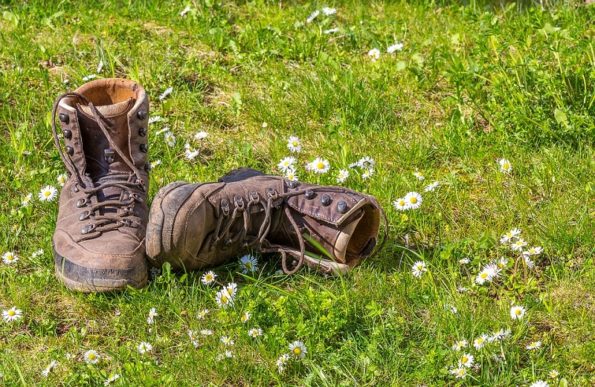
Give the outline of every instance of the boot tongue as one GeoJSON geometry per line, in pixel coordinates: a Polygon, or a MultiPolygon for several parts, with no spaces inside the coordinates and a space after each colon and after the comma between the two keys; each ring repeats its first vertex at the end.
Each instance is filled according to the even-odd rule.
{"type": "MultiPolygon", "coordinates": [[[[82,105],[78,104],[77,107],[87,167],[87,171],[91,176],[95,180],[112,172],[121,173],[129,173],[130,169],[111,146],[96,121],[95,116],[90,106],[82,105]]],[[[109,125],[105,126],[112,140],[122,151],[125,155],[129,155],[129,135],[127,114],[134,105],[134,99],[130,98],[121,102],[109,105],[96,106],[97,110],[104,116],[109,125]]]]}
{"type": "Polygon", "coordinates": [[[338,229],[336,242],[333,247],[333,251],[331,252],[339,262],[345,263],[347,261],[346,257],[349,244],[352,238],[354,232],[357,226],[363,217],[364,213],[362,212],[361,214],[348,223],[343,226],[342,228],[338,229]]]}

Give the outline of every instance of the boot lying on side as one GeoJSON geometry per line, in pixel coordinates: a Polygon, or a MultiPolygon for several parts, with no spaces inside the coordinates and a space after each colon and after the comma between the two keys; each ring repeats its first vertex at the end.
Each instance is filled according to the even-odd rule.
{"type": "Polygon", "coordinates": [[[133,81],[121,79],[102,79],[87,83],[75,91],[58,97],[53,109],[53,132],[56,145],[67,169],[69,176],[60,194],[59,210],[53,242],[56,275],[68,288],[85,292],[119,290],[128,286],[141,287],[147,283],[147,263],[145,257],[145,231],[148,214],[147,199],[148,177],[147,151],[148,99],[144,89],[133,81]],[[55,123],[56,112],[60,121],[62,136],[58,135],[55,123]]]}
{"type": "Polygon", "coordinates": [[[304,264],[326,273],[344,273],[370,255],[376,246],[382,209],[374,198],[345,188],[314,185],[289,181],[281,177],[265,175],[252,169],[239,169],[227,175],[215,183],[193,184],[182,182],[171,183],[159,191],[152,204],[147,229],[147,254],[150,262],[158,267],[168,261],[174,268],[187,270],[200,269],[225,263],[250,250],[266,253],[280,253],[283,271],[288,274],[294,273],[304,264]]]}

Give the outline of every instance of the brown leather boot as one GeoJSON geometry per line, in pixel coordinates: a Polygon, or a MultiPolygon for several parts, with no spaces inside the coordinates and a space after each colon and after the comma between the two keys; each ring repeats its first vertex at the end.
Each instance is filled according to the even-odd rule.
{"type": "Polygon", "coordinates": [[[119,290],[128,286],[141,287],[146,284],[148,268],[145,257],[145,231],[148,214],[147,199],[148,180],[147,135],[149,104],[148,98],[143,88],[133,81],[122,79],[101,79],[84,84],[74,92],[64,94],[55,101],[53,112],[53,132],[56,146],[68,171],[69,177],[60,194],[59,211],[53,242],[56,275],[68,288],[85,292],[119,290]],[[60,140],[56,130],[55,120],[56,112],[60,121],[64,145],[60,140]]]}
{"type": "Polygon", "coordinates": [[[283,270],[288,274],[294,273],[304,264],[326,273],[344,273],[371,254],[376,245],[382,211],[375,198],[343,188],[320,186],[288,181],[280,177],[265,175],[255,170],[241,169],[229,174],[216,183],[192,184],[181,182],[172,183],[160,190],[152,204],[147,232],[147,254],[152,264],[159,266],[168,261],[174,268],[190,270],[203,268],[224,263],[250,249],[263,253],[281,253],[283,270]]]}

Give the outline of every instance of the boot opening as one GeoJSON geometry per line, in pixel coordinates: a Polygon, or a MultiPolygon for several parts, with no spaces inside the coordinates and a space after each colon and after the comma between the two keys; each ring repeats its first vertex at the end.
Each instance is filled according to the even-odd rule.
{"type": "Polygon", "coordinates": [[[123,79],[100,79],[88,83],[80,87],[77,91],[78,92],[86,97],[92,103],[97,106],[114,105],[123,103],[127,103],[138,98],[139,85],[132,81],[123,79]]]}
{"type": "Polygon", "coordinates": [[[380,216],[379,210],[372,205],[366,205],[360,209],[361,211],[352,221],[342,228],[335,245],[334,254],[339,261],[352,265],[356,264],[363,258],[369,255],[376,243],[377,234],[379,230],[380,216]]]}

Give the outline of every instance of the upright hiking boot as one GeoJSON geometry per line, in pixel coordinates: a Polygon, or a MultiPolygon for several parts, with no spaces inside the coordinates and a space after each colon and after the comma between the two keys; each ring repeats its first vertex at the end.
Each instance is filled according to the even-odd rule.
{"type": "Polygon", "coordinates": [[[313,185],[289,181],[281,177],[269,176],[251,169],[241,169],[232,172],[215,183],[195,184],[177,182],[170,184],[159,191],[152,204],[147,232],[147,254],[151,263],[159,267],[167,261],[176,269],[200,269],[224,263],[250,250],[262,253],[280,253],[283,271],[288,274],[294,273],[305,264],[325,273],[344,273],[372,253],[376,245],[382,209],[373,197],[344,188],[313,185]]]}
{"type": "Polygon", "coordinates": [[[147,197],[148,184],[147,135],[149,104],[148,97],[142,87],[133,81],[122,79],[101,79],[87,83],[76,90],[58,97],[53,108],[53,132],[55,144],[66,167],[69,176],[60,194],[59,209],[53,243],[56,276],[70,289],[86,292],[100,292],[124,289],[128,286],[141,287],[147,283],[148,267],[145,256],[145,233],[148,214],[147,197]],[[59,118],[62,136],[58,135],[56,125],[56,113],[59,118]]]}

